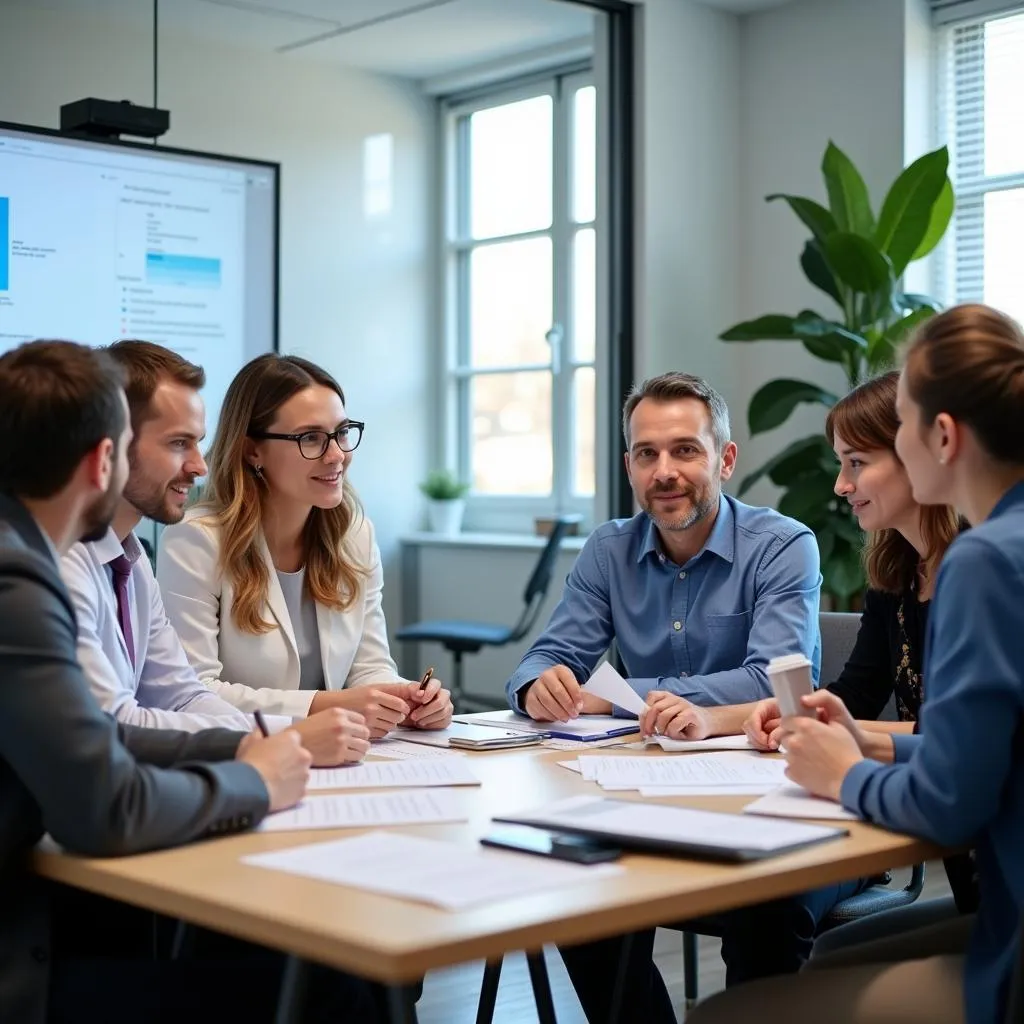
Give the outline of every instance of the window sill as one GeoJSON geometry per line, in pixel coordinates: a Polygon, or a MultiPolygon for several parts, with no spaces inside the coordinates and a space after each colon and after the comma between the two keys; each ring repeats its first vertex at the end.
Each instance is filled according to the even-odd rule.
{"type": "MultiPolygon", "coordinates": [[[[448,535],[429,532],[418,532],[401,537],[401,545],[428,547],[447,547],[534,550],[542,549],[549,538],[530,534],[495,533],[485,532],[464,532],[452,535],[448,535]]],[[[564,537],[559,550],[574,551],[581,550],[587,538],[583,536],[564,537]]]]}

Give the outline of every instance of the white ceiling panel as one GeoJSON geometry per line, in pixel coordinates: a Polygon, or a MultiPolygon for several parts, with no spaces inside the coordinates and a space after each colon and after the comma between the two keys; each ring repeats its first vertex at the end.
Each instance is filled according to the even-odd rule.
{"type": "Polygon", "coordinates": [[[593,15],[582,7],[545,0],[517,0],[513,5],[506,0],[454,0],[447,4],[321,40],[294,52],[357,67],[414,78],[424,78],[462,69],[519,53],[590,35],[593,30],[593,15]]]}

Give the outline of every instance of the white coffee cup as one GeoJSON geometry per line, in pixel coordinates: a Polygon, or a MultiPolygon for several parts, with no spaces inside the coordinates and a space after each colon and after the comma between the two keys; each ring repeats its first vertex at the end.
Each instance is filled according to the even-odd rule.
{"type": "Polygon", "coordinates": [[[766,671],[783,718],[795,715],[816,718],[815,710],[803,707],[800,697],[813,693],[812,664],[802,653],[772,658],[768,664],[766,671]]]}

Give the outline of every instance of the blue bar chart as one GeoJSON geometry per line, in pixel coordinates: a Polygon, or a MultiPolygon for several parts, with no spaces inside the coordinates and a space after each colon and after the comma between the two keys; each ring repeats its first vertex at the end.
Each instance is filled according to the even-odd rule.
{"type": "Polygon", "coordinates": [[[221,260],[217,258],[146,252],[146,282],[155,285],[174,285],[182,287],[219,288],[221,284],[221,260]]]}
{"type": "Polygon", "coordinates": [[[10,201],[8,197],[0,196],[0,292],[9,291],[9,277],[11,236],[10,227],[10,201]]]}

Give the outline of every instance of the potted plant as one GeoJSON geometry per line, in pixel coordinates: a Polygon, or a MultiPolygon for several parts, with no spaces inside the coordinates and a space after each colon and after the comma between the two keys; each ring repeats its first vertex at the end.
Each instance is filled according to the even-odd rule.
{"type": "MultiPolygon", "coordinates": [[[[770,314],[732,326],[719,337],[725,341],[791,340],[800,343],[814,357],[841,366],[850,389],[893,364],[896,347],[910,330],[939,308],[934,299],[902,291],[901,278],[908,264],[931,253],[944,234],[954,211],[954,193],[947,174],[948,154],[944,146],[907,166],[888,191],[876,219],[863,178],[848,157],[830,141],[821,164],[829,207],[805,197],[781,194],[766,196],[767,201],[784,200],[811,233],[799,261],[807,279],[839,308],[829,316],[807,309],[795,315],[770,314]]],[[[837,499],[833,492],[837,461],[821,431],[793,442],[741,482],[738,493],[742,495],[764,475],[783,490],[777,509],[809,525],[818,537],[824,581],[823,588],[837,608],[846,608],[864,584],[860,560],[862,537],[846,501],[837,499]]],[[[747,414],[751,436],[781,426],[800,403],[814,403],[829,408],[839,397],[811,382],[786,378],[769,381],[752,396],[747,414]]]]}
{"type": "Polygon", "coordinates": [[[428,499],[428,520],[431,531],[436,533],[450,535],[458,534],[460,530],[465,506],[464,496],[468,490],[468,485],[462,482],[448,469],[432,470],[420,485],[420,489],[428,499]]]}

